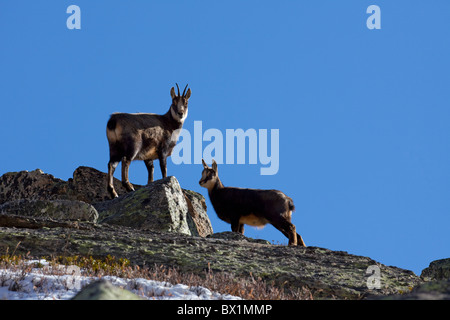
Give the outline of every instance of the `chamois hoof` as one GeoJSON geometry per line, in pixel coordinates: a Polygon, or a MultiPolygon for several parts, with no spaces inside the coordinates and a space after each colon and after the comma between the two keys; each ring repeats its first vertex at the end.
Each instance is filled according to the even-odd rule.
{"type": "Polygon", "coordinates": [[[125,188],[127,192],[130,192],[135,191],[135,190],[132,184],[128,182],[126,182],[122,184],[124,188],[125,188]]]}
{"type": "Polygon", "coordinates": [[[304,242],[301,236],[299,235],[297,235],[297,242],[298,246],[303,247],[307,247],[304,242]]]}
{"type": "Polygon", "coordinates": [[[114,199],[119,197],[117,193],[110,193],[111,199],[114,199]]]}
{"type": "Polygon", "coordinates": [[[111,197],[111,199],[114,199],[119,197],[117,193],[114,189],[109,186],[108,187],[108,191],[111,197]]]}

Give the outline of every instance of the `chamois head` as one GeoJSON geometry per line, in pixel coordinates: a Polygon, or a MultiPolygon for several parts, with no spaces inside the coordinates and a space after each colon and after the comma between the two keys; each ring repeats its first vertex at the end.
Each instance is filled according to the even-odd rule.
{"type": "Polygon", "coordinates": [[[188,112],[188,99],[189,99],[191,95],[191,91],[190,87],[186,93],[186,90],[188,86],[187,84],[181,96],[180,94],[180,90],[178,86],[176,83],[178,94],[175,93],[175,89],[176,88],[172,87],[170,93],[172,98],[172,102],[171,109],[170,107],[172,117],[179,122],[184,122],[187,116],[188,112]]]}
{"type": "Polygon", "coordinates": [[[202,158],[202,162],[204,169],[202,172],[202,177],[199,182],[200,186],[204,187],[210,190],[214,187],[216,183],[219,178],[218,175],[218,171],[217,164],[213,158],[212,163],[212,168],[208,167],[204,160],[202,158]]]}

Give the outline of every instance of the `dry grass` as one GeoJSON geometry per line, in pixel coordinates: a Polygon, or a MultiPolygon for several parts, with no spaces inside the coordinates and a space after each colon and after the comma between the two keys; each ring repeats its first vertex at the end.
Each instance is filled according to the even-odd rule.
{"type": "MultiPolygon", "coordinates": [[[[290,290],[277,286],[251,274],[246,277],[242,278],[229,273],[219,272],[212,272],[209,267],[201,275],[183,272],[175,267],[169,267],[161,265],[157,265],[141,267],[131,264],[129,260],[110,256],[100,259],[82,256],[58,256],[56,257],[40,257],[50,263],[53,268],[46,268],[48,272],[57,273],[59,269],[57,265],[74,265],[81,268],[83,276],[97,277],[110,276],[114,276],[131,279],[141,278],[174,284],[182,283],[193,288],[198,287],[204,287],[216,292],[238,296],[247,300],[299,300],[312,299],[312,293],[306,288],[295,290],[290,290]]],[[[5,255],[0,256],[0,269],[8,269],[20,272],[24,276],[34,268],[43,267],[38,263],[30,264],[31,257],[6,253],[5,255]]],[[[0,287],[2,282],[0,278],[0,287]]]]}

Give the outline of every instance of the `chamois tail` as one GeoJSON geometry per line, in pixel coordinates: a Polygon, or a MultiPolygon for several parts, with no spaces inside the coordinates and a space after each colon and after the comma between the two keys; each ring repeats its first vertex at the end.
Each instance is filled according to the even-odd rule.
{"type": "Polygon", "coordinates": [[[109,118],[111,119],[107,122],[107,126],[108,130],[113,131],[115,130],[116,126],[116,119],[114,118],[109,118]]]}

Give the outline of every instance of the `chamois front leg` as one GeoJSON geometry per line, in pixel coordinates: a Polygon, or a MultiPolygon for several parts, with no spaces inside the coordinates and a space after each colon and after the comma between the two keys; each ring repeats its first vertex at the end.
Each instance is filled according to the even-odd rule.
{"type": "Polygon", "coordinates": [[[126,189],[128,192],[135,191],[134,187],[133,186],[129,181],[128,175],[129,167],[131,163],[131,160],[128,160],[127,157],[123,157],[122,162],[122,184],[126,189]]]}
{"type": "Polygon", "coordinates": [[[166,163],[167,156],[164,155],[164,154],[160,154],[162,155],[159,155],[159,162],[162,175],[163,178],[166,178],[167,176],[167,161],[166,163]]]}
{"type": "Polygon", "coordinates": [[[114,180],[113,176],[116,168],[119,162],[109,161],[108,166],[108,184],[107,189],[113,199],[118,197],[117,191],[116,193],[113,182],[114,180]]]}
{"type": "Polygon", "coordinates": [[[238,221],[240,220],[233,220],[235,221],[231,221],[231,226],[232,232],[236,232],[242,234],[243,236],[244,232],[244,224],[242,224],[238,221]]]}
{"type": "Polygon", "coordinates": [[[148,171],[148,184],[152,183],[153,182],[153,178],[154,170],[153,160],[145,160],[144,162],[148,171]]]}

